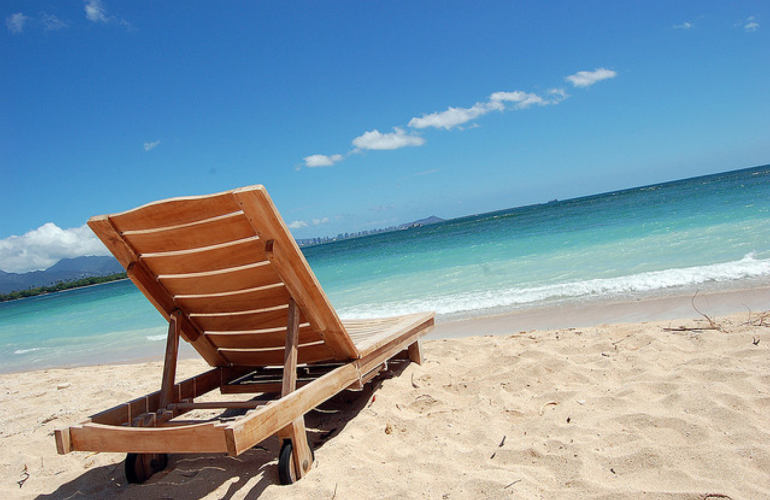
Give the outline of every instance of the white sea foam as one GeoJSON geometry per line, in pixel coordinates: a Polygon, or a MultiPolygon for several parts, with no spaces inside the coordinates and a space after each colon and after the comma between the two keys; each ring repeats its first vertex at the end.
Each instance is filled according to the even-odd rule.
{"type": "Polygon", "coordinates": [[[742,260],[703,266],[662,270],[617,277],[585,280],[531,287],[512,287],[504,289],[479,291],[443,296],[427,296],[423,299],[373,304],[364,304],[342,309],[339,313],[345,318],[379,317],[412,312],[419,310],[435,310],[439,315],[472,314],[487,310],[519,307],[563,300],[571,300],[597,297],[610,298],[700,285],[708,283],[717,283],[757,278],[770,277],[770,259],[756,259],[754,254],[748,254],[742,260]]]}
{"type": "Polygon", "coordinates": [[[167,336],[168,335],[149,335],[145,338],[149,341],[154,342],[166,340],[167,336]]]}
{"type": "Polygon", "coordinates": [[[25,354],[31,352],[37,351],[43,349],[41,348],[30,348],[28,349],[21,349],[15,350],[13,354],[16,355],[20,355],[25,354]]]}

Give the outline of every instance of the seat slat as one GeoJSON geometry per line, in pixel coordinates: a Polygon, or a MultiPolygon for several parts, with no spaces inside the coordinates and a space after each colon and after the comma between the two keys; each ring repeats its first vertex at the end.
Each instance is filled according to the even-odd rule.
{"type": "Polygon", "coordinates": [[[375,350],[393,339],[413,330],[425,330],[431,327],[434,322],[433,313],[417,313],[407,315],[384,318],[361,320],[347,320],[343,322],[348,333],[358,349],[364,354],[375,350]]]}
{"type": "Polygon", "coordinates": [[[236,213],[210,219],[192,225],[174,227],[163,229],[143,231],[124,231],[123,236],[138,254],[182,251],[215,245],[248,238],[255,235],[254,231],[248,221],[242,214],[236,213]]]}
{"type": "MultiPolygon", "coordinates": [[[[272,349],[219,349],[219,353],[233,365],[242,366],[279,366],[283,364],[284,360],[284,347],[272,349]]],[[[334,353],[323,343],[316,343],[318,344],[300,345],[298,352],[298,364],[311,363],[316,363],[334,360],[334,353]]]]}
{"type": "Polygon", "coordinates": [[[143,254],[142,259],[149,269],[153,271],[156,275],[198,273],[219,270],[234,267],[238,267],[254,263],[267,261],[264,246],[257,236],[242,240],[200,248],[171,252],[143,254]]]}
{"type": "MultiPolygon", "coordinates": [[[[230,348],[241,349],[254,347],[256,345],[268,348],[284,348],[286,339],[286,328],[276,328],[267,330],[254,332],[249,331],[233,333],[228,333],[210,332],[205,334],[217,348],[230,348]]],[[[299,340],[300,344],[307,344],[317,342],[322,340],[319,334],[306,324],[300,327],[299,334],[299,340]]]]}
{"type": "Polygon", "coordinates": [[[205,332],[212,331],[220,332],[252,330],[282,327],[286,327],[288,320],[288,307],[281,307],[272,309],[246,312],[215,315],[207,315],[191,314],[189,318],[205,332]]]}
{"type": "Polygon", "coordinates": [[[237,312],[259,309],[266,309],[289,303],[290,295],[283,284],[279,283],[265,287],[246,290],[235,293],[229,293],[206,295],[180,296],[176,297],[175,301],[178,306],[191,313],[199,314],[237,312]]]}
{"type": "Polygon", "coordinates": [[[211,195],[174,198],[150,203],[129,211],[111,215],[110,219],[120,232],[149,229],[153,228],[174,226],[217,217],[239,211],[240,207],[230,191],[211,195]]]}
{"type": "Polygon", "coordinates": [[[280,283],[280,279],[270,265],[264,264],[258,264],[214,272],[176,275],[162,275],[157,278],[172,295],[187,295],[210,294],[251,289],[274,284],[280,283]]]}

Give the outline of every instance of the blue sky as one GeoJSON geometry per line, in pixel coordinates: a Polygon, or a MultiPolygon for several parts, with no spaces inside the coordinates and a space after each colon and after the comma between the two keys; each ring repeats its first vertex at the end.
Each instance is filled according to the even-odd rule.
{"type": "Polygon", "coordinates": [[[770,4],[765,1],[598,1],[504,2],[400,1],[120,2],[113,0],[3,1],[0,58],[0,271],[21,272],[48,267],[63,257],[105,253],[84,225],[91,215],[122,211],[160,198],[216,192],[250,184],[265,184],[296,237],[324,236],[398,224],[432,215],[447,218],[770,163],[770,4]]]}

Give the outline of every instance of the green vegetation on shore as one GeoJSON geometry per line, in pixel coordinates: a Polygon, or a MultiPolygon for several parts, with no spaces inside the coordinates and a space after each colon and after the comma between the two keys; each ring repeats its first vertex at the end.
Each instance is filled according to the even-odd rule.
{"type": "Polygon", "coordinates": [[[15,291],[8,294],[0,294],[0,302],[3,302],[50,293],[93,285],[119,280],[127,278],[127,273],[123,272],[102,276],[90,277],[72,281],[60,281],[54,285],[32,288],[25,290],[15,291]]]}

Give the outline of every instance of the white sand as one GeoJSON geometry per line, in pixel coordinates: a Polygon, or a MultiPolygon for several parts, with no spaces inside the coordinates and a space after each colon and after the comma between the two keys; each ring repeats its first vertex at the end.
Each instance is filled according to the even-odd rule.
{"type": "MultiPolygon", "coordinates": [[[[375,389],[343,394],[306,416],[317,458],[309,475],[293,486],[278,486],[276,459],[279,444],[274,438],[237,458],[220,455],[171,455],[168,468],[140,486],[125,484],[121,455],[78,453],[56,456],[53,430],[79,421],[93,413],[158,388],[161,368],[159,362],[0,375],[0,494],[1,498],[236,499],[390,499],[413,498],[450,499],[504,498],[529,499],[770,499],[770,319],[744,313],[716,319],[722,330],[664,331],[669,326],[708,327],[706,320],[608,325],[587,328],[520,332],[511,324],[511,334],[426,341],[424,365],[409,365],[399,375],[377,381],[375,389]]],[[[192,376],[205,368],[201,361],[183,360],[178,377],[192,376]]],[[[471,325],[478,335],[486,333],[484,320],[471,325]]]]}

